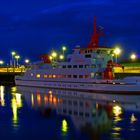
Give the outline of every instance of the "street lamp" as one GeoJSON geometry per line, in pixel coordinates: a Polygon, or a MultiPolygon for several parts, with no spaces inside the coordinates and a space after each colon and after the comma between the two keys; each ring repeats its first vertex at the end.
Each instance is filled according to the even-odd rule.
{"type": "Polygon", "coordinates": [[[51,54],[50,60],[51,58],[51,60],[55,60],[56,57],[57,59],[57,54],[58,56],[57,52],[53,51],[51,54]]]}
{"type": "Polygon", "coordinates": [[[16,54],[16,52],[14,51],[11,52],[12,58],[10,65],[15,67],[15,61],[14,57],[16,54]]]}
{"type": "Polygon", "coordinates": [[[63,55],[65,54],[63,53],[67,50],[66,46],[62,46],[63,55]]]}
{"type": "Polygon", "coordinates": [[[136,60],[136,56],[137,58],[136,53],[135,55],[134,53],[130,55],[130,57],[132,61],[136,60]]]}
{"type": "Polygon", "coordinates": [[[15,55],[15,59],[17,60],[17,67],[19,65],[18,62],[18,61],[20,58],[20,56],[19,55],[15,55]]]}
{"type": "Polygon", "coordinates": [[[0,60],[0,65],[3,65],[4,63],[4,61],[2,60],[0,60]]]}
{"type": "Polygon", "coordinates": [[[25,59],[25,63],[28,64],[29,64],[30,60],[29,59],[25,59]]]}
{"type": "Polygon", "coordinates": [[[117,58],[119,54],[120,56],[121,50],[120,48],[115,48],[114,51],[114,53],[116,57],[116,64],[117,62],[117,58]]]}
{"type": "Polygon", "coordinates": [[[64,59],[64,55],[61,54],[59,57],[60,60],[63,60],[64,59]]]}

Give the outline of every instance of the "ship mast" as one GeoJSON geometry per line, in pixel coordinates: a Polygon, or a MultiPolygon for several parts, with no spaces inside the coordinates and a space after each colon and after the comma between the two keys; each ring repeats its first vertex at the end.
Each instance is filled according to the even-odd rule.
{"type": "Polygon", "coordinates": [[[93,30],[94,28],[93,34],[89,43],[87,47],[88,48],[99,48],[99,38],[101,35],[101,33],[97,31],[96,22],[96,17],[94,17],[94,25],[93,30]]]}

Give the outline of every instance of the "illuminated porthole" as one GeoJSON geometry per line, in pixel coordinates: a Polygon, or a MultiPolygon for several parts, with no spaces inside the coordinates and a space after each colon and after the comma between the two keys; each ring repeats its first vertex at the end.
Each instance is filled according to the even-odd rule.
{"type": "Polygon", "coordinates": [[[49,76],[46,74],[45,73],[44,78],[47,78],[49,76]]]}
{"type": "Polygon", "coordinates": [[[36,77],[39,78],[40,78],[40,74],[37,74],[36,77]]]}

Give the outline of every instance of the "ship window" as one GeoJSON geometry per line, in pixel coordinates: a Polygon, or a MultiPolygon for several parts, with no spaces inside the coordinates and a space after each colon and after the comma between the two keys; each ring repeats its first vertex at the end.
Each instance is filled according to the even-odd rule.
{"type": "Polygon", "coordinates": [[[63,75],[63,78],[66,78],[66,75],[63,75]]]}
{"type": "Polygon", "coordinates": [[[47,78],[49,76],[46,74],[45,73],[44,78],[47,78]]]}
{"type": "Polygon", "coordinates": [[[85,78],[89,78],[89,76],[87,75],[85,75],[85,78]]]}
{"type": "Polygon", "coordinates": [[[77,68],[77,65],[73,65],[73,68],[77,68]]]}
{"type": "Polygon", "coordinates": [[[73,66],[69,65],[68,64],[68,68],[71,68],[73,66]]]}
{"type": "Polygon", "coordinates": [[[85,113],[85,117],[89,117],[89,113],[85,113]]]}
{"type": "Polygon", "coordinates": [[[61,78],[61,75],[57,75],[57,78],[61,78]]]}
{"type": "Polygon", "coordinates": [[[91,67],[92,68],[96,68],[96,65],[92,64],[91,67]]]}
{"type": "Polygon", "coordinates": [[[71,78],[71,75],[68,75],[68,78],[71,78]]]}
{"type": "Polygon", "coordinates": [[[71,110],[68,111],[70,115],[71,113],[72,115],[72,111],[71,110]]]}
{"type": "Polygon", "coordinates": [[[40,74],[37,74],[36,77],[39,78],[40,78],[40,74]]]}
{"type": "Polygon", "coordinates": [[[90,54],[86,54],[85,57],[86,58],[91,58],[91,55],[90,54]]]}
{"type": "Polygon", "coordinates": [[[56,75],[53,75],[53,78],[56,78],[56,75]]]}
{"type": "Polygon", "coordinates": [[[70,100],[68,100],[68,104],[71,105],[72,105],[72,101],[70,100]]]}
{"type": "Polygon", "coordinates": [[[89,65],[85,65],[85,68],[89,68],[89,65]]]}
{"type": "Polygon", "coordinates": [[[79,65],[79,68],[83,68],[83,65],[79,65]]]}
{"type": "Polygon", "coordinates": [[[33,76],[33,73],[31,73],[31,76],[33,76]]]}
{"type": "Polygon", "coordinates": [[[87,53],[87,50],[85,50],[85,53],[87,53]]]}
{"type": "Polygon", "coordinates": [[[74,115],[78,115],[78,112],[76,111],[74,111],[74,115]]]}
{"type": "Polygon", "coordinates": [[[52,78],[52,75],[50,73],[49,78],[52,78]]]}
{"type": "Polygon", "coordinates": [[[77,75],[73,75],[73,78],[77,78],[77,75]]]}
{"type": "Polygon", "coordinates": [[[63,65],[62,68],[66,68],[66,65],[63,65]]]}
{"type": "Polygon", "coordinates": [[[80,112],[79,115],[82,116],[83,116],[83,112],[80,112]]]}
{"type": "Polygon", "coordinates": [[[77,101],[73,101],[73,105],[77,106],[77,101]]]}
{"type": "Polygon", "coordinates": [[[95,73],[92,72],[91,74],[91,78],[94,78],[95,73]]]}
{"type": "Polygon", "coordinates": [[[83,75],[79,75],[79,78],[83,78],[83,75]]]}

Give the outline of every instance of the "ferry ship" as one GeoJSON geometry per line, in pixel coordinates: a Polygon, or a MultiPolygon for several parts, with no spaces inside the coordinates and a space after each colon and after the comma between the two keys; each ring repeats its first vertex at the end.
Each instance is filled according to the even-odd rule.
{"type": "Polygon", "coordinates": [[[52,59],[51,60],[49,55],[43,55],[42,58],[43,61],[39,63],[34,64],[32,67],[25,72],[24,75],[15,77],[15,81],[16,85],[23,86],[31,86],[38,87],[53,88],[62,89],[75,90],[84,91],[97,92],[112,93],[139,94],[140,92],[140,77],[127,77],[123,79],[116,79],[113,71],[114,67],[121,67],[123,72],[124,67],[120,64],[114,63],[113,58],[114,60],[113,52],[114,54],[114,48],[109,48],[105,46],[100,46],[99,43],[99,37],[103,34],[97,30],[96,23],[96,18],[94,18],[94,32],[89,43],[86,48],[82,48],[78,46],[73,49],[73,53],[69,54],[64,60],[58,60],[56,57],[52,59]]]}

